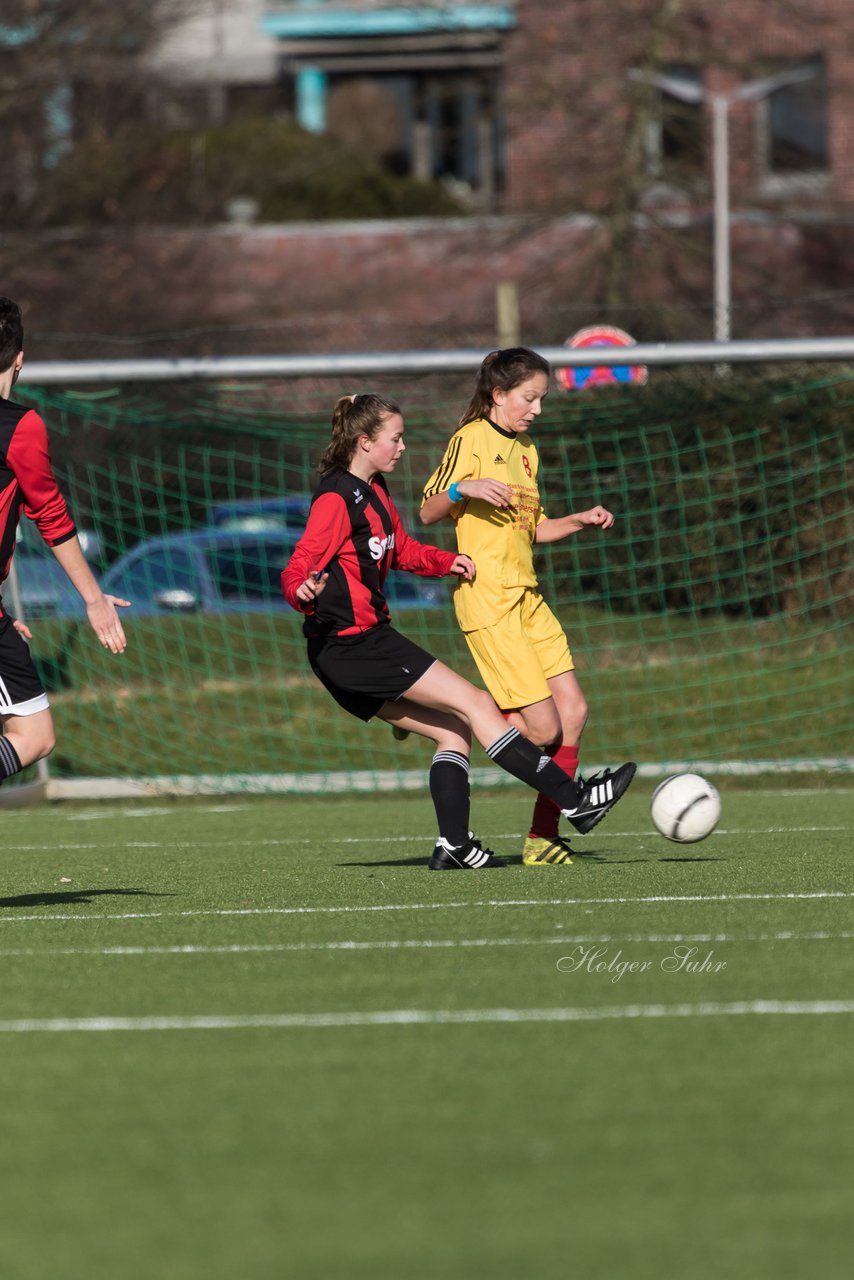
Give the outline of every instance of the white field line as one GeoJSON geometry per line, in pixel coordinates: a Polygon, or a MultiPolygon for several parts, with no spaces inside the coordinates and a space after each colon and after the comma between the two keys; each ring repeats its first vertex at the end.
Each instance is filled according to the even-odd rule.
{"type": "Polygon", "coordinates": [[[0,957],[132,956],[262,954],[347,951],[360,952],[400,950],[549,946],[554,945],[682,943],[727,943],[841,941],[854,939],[854,932],[835,933],[824,931],[803,933],[781,931],[773,933],[737,935],[723,933],[671,934],[561,935],[539,938],[483,938],[362,941],[350,940],[317,942],[257,944],[126,946],[0,949],[0,957]]]}
{"type": "Polygon", "coordinates": [[[854,891],[816,891],[796,893],[753,893],[706,895],[660,895],[625,897],[486,900],[344,906],[193,909],[174,912],[157,912],[12,915],[0,914],[0,925],[30,922],[53,922],[111,920],[153,920],[198,917],[239,917],[375,913],[384,912],[493,908],[628,905],[724,902],[831,900],[846,900],[854,897],[854,891]]]}
{"type": "Polygon", "coordinates": [[[435,1010],[407,1009],[380,1011],[276,1014],[121,1017],[107,1016],[78,1018],[0,1020],[0,1034],[133,1031],[176,1031],[199,1030],[348,1028],[354,1027],[536,1023],[561,1023],[615,1020],[754,1016],[842,1015],[854,1013],[854,1000],[834,1001],[800,1001],[757,1000],[747,1002],[589,1007],[565,1007],[537,1009],[500,1008],[460,1010],[435,1010]]]}
{"type": "MultiPolygon", "coordinates": [[[[64,852],[141,848],[185,850],[246,847],[250,848],[304,846],[317,846],[319,839],[315,836],[277,838],[233,838],[221,840],[143,842],[139,841],[74,843],[50,842],[50,850],[64,852]]],[[[851,829],[847,824],[837,825],[792,826],[717,829],[708,839],[724,836],[746,836],[780,834],[804,834],[846,832],[851,829]]],[[[391,836],[341,837],[331,836],[323,838],[323,846],[399,844],[418,843],[428,846],[436,837],[433,833],[391,836]]],[[[624,831],[609,830],[602,833],[609,838],[642,838],[663,839],[651,830],[624,831]]],[[[45,844],[17,844],[4,842],[3,849],[7,852],[44,852],[45,844]]],[[[489,834],[488,841],[523,839],[523,832],[489,834]]]]}

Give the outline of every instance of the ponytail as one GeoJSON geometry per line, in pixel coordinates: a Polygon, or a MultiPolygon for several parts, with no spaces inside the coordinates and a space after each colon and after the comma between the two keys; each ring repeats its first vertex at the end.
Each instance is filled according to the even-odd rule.
{"type": "Polygon", "coordinates": [[[359,438],[364,436],[371,440],[375,439],[384,421],[390,414],[400,414],[400,408],[394,400],[372,393],[357,393],[339,398],[333,410],[331,439],[322,454],[317,469],[322,476],[335,469],[347,470],[355,453],[359,438]]]}

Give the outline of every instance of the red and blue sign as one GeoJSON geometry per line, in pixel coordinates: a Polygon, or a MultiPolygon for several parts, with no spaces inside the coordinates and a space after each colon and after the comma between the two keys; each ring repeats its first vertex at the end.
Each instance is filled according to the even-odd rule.
{"type": "MultiPolygon", "coordinates": [[[[622,384],[642,385],[647,382],[648,372],[645,365],[592,365],[558,368],[555,372],[556,381],[564,390],[580,390],[596,386],[612,386],[622,384]]],[[[604,325],[597,325],[582,329],[564,344],[571,349],[605,347],[630,347],[635,345],[635,341],[630,335],[615,327],[604,325]]]]}

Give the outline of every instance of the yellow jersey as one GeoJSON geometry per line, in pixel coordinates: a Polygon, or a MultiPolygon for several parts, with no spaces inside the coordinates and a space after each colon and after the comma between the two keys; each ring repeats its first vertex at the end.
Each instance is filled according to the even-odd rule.
{"type": "Polygon", "coordinates": [[[513,507],[503,511],[482,500],[463,498],[450,509],[455,521],[458,551],[471,557],[477,567],[474,582],[458,581],[454,594],[455,611],[462,631],[471,631],[493,625],[513,607],[524,590],[538,586],[532,558],[536,526],[546,518],[540,500],[537,479],[539,461],[537,449],[526,433],[508,432],[483,418],[465,424],[452,436],[442,461],[423,489],[423,501],[455,484],[468,479],[497,479],[514,491],[513,507]]]}

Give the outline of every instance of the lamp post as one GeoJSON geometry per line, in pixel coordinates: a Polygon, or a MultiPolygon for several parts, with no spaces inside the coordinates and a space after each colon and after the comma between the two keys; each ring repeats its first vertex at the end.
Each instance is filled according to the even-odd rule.
{"type": "Polygon", "coordinates": [[[729,183],[729,110],[733,103],[760,100],[782,88],[814,78],[817,73],[813,67],[802,67],[791,71],[745,83],[728,93],[707,91],[699,84],[676,75],[632,70],[630,79],[648,84],[684,102],[692,104],[710,103],[713,117],[712,156],[714,207],[714,339],[719,342],[728,342],[731,336],[730,212],[729,183]]]}

